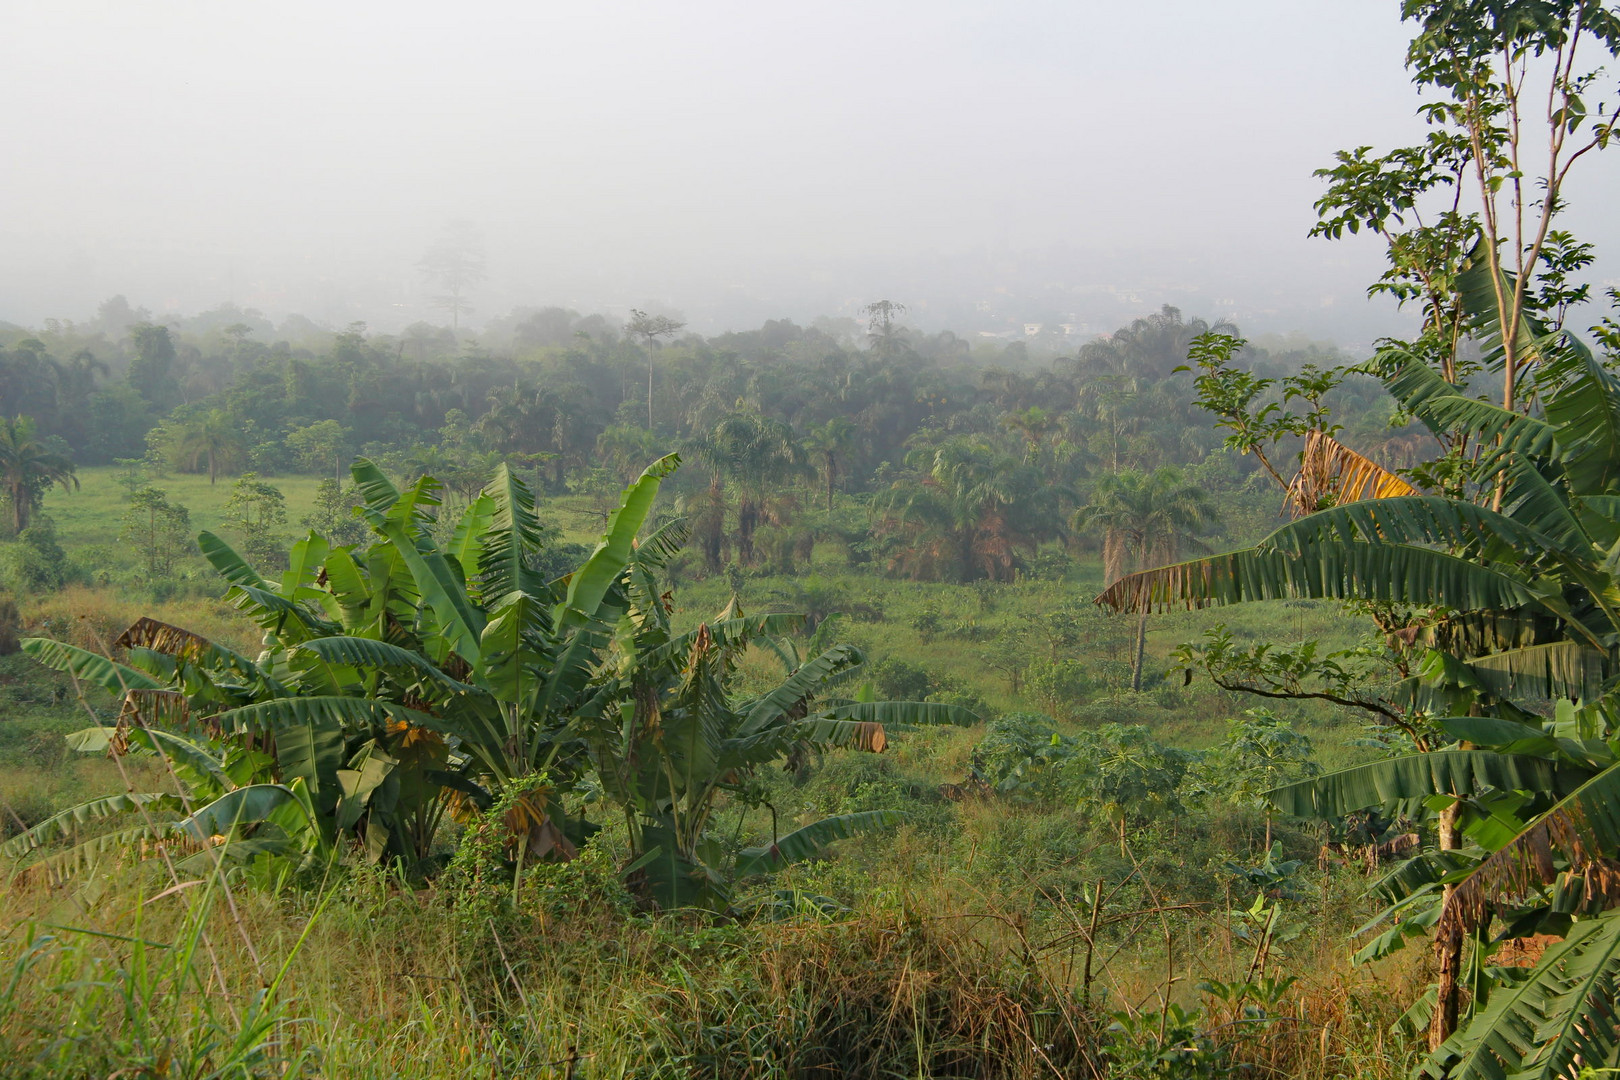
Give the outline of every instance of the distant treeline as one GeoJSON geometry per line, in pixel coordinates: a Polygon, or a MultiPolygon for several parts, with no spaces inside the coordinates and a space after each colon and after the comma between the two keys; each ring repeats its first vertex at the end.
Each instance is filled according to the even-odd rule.
{"type": "MultiPolygon", "coordinates": [[[[1211,457],[1223,439],[1194,401],[1192,376],[1181,368],[1194,336],[1237,328],[1187,318],[1170,306],[1048,362],[1032,360],[1022,342],[969,341],[949,332],[927,335],[901,326],[898,304],[873,304],[867,327],[846,318],[806,328],[785,320],[705,339],[666,319],[658,331],[556,308],[518,312],[477,336],[419,324],[397,335],[369,334],[362,324],[334,333],[295,317],[276,327],[255,313],[227,306],[186,321],[162,323],[115,297],[88,323],[49,322],[43,329],[0,328],[0,415],[33,417],[38,437],[85,466],[144,457],[209,476],[303,472],[342,476],[351,457],[364,454],[403,474],[430,472],[452,488],[477,489],[495,458],[513,462],[545,492],[615,490],[657,455],[678,448],[699,461],[679,482],[705,564],[786,562],[819,539],[838,539],[913,576],[1004,577],[1046,539],[1061,539],[1096,476],[1173,465],[1200,467],[1206,487],[1241,485],[1254,468],[1251,458],[1211,457]],[[860,520],[839,524],[839,495],[862,494],[860,520]]],[[[1357,430],[1356,445],[1398,460],[1405,451],[1374,382],[1351,379],[1332,392],[1336,418],[1357,430]]],[[[1348,359],[1322,347],[1269,351],[1250,346],[1240,359],[1260,375],[1280,375],[1348,359]]]]}

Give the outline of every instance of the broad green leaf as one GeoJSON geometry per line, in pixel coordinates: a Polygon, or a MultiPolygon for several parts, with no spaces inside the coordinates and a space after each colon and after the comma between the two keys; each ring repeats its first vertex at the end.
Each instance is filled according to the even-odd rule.
{"type": "Polygon", "coordinates": [[[376,515],[385,515],[401,497],[398,489],[372,461],[364,457],[355,459],[351,466],[351,474],[367,509],[376,515]]]}
{"type": "Polygon", "coordinates": [[[292,792],[282,785],[259,784],[234,789],[193,813],[178,824],[177,828],[198,842],[207,843],[215,836],[227,835],[236,827],[266,820],[273,811],[287,804],[300,805],[292,792]]]}
{"type": "Polygon", "coordinates": [[[297,601],[308,599],[318,591],[314,585],[330,552],[330,546],[325,538],[312,531],[306,537],[293,545],[289,553],[289,567],[283,574],[279,591],[282,596],[290,600],[297,601]]]}
{"type": "Polygon", "coordinates": [[[738,854],[736,872],[741,876],[769,873],[791,864],[820,856],[829,843],[902,823],[905,817],[903,812],[896,810],[878,810],[827,817],[778,839],[775,844],[742,849],[738,854]]]}
{"type": "Polygon", "coordinates": [[[402,673],[410,672],[424,682],[430,683],[447,692],[456,693],[473,692],[476,688],[452,678],[417,652],[383,641],[346,635],[307,640],[298,644],[296,650],[310,653],[328,663],[361,668],[378,668],[402,673]]]}
{"type": "Polygon", "coordinates": [[[679,467],[680,457],[671,453],[650,465],[636,481],[625,490],[620,506],[610,519],[606,533],[584,565],[570,579],[563,610],[553,620],[561,632],[596,617],[603,600],[612,584],[618,579],[631,558],[636,537],[650,512],[663,479],[679,467]]]}
{"type": "Polygon", "coordinates": [[[1455,1080],[1549,1080],[1574,1074],[1579,1061],[1607,1061],[1614,1051],[1616,1040],[1613,1007],[1620,970],[1620,912],[1611,912],[1600,918],[1576,923],[1565,938],[1547,948],[1523,982],[1494,989],[1485,1007],[1422,1064],[1420,1075],[1455,1080]]]}
{"type": "Polygon", "coordinates": [[[1427,548],[1403,544],[1322,541],[1299,555],[1262,546],[1125,575],[1096,598],[1097,604],[1128,612],[1175,607],[1197,608],[1262,600],[1296,598],[1369,600],[1464,610],[1497,610],[1535,606],[1557,616],[1559,601],[1534,590],[1527,582],[1479,562],[1427,548]]]}
{"type": "Polygon", "coordinates": [[[110,660],[100,655],[63,642],[41,638],[26,638],[20,644],[23,652],[48,667],[65,672],[117,694],[133,689],[158,690],[166,687],[142,672],[110,660]]]}
{"type": "Polygon", "coordinates": [[[409,569],[417,589],[434,614],[452,649],[469,664],[477,665],[480,655],[478,641],[484,627],[484,617],[467,596],[464,583],[458,580],[442,555],[433,549],[420,550],[401,524],[392,521],[382,530],[409,569]]]}
{"type": "Polygon", "coordinates": [[[86,825],[118,815],[142,811],[153,812],[184,813],[184,803],[176,796],[160,793],[130,793],[110,796],[85,802],[55,814],[0,846],[0,853],[11,858],[18,858],[55,839],[72,837],[76,825],[86,825]]]}
{"type": "Polygon", "coordinates": [[[962,727],[971,727],[981,722],[981,717],[966,707],[935,702],[875,701],[842,703],[818,709],[816,715],[834,719],[881,723],[888,727],[951,725],[962,727]]]}
{"type": "Polygon", "coordinates": [[[1485,750],[1445,750],[1428,753],[1415,753],[1355,766],[1274,789],[1266,795],[1279,810],[1298,817],[1335,818],[1369,807],[1407,802],[1438,794],[1468,796],[1487,789],[1541,791],[1571,788],[1579,783],[1585,773],[1539,757],[1500,754],[1485,750]]]}
{"type": "Polygon", "coordinates": [[[785,719],[789,710],[798,706],[825,684],[832,675],[864,662],[864,655],[853,646],[845,644],[835,646],[803,665],[773,690],[751,705],[743,722],[737,732],[737,737],[743,738],[760,733],[785,719]]]}
{"type": "Polygon", "coordinates": [[[492,509],[480,539],[477,567],[481,570],[484,589],[489,598],[505,597],[513,593],[538,594],[544,584],[527,566],[526,556],[540,548],[541,528],[535,513],[533,495],[503,462],[497,466],[493,477],[484,490],[483,498],[488,499],[492,509]]]}
{"type": "Polygon", "coordinates": [[[460,519],[445,550],[445,554],[456,561],[461,568],[464,580],[471,581],[477,579],[482,573],[480,562],[480,547],[484,533],[489,529],[494,510],[494,501],[486,494],[481,494],[467,506],[460,519]]]}
{"type": "Polygon", "coordinates": [[[246,586],[262,591],[270,591],[271,587],[252,567],[223,540],[211,532],[203,531],[197,539],[199,550],[220,575],[233,585],[246,586]]]}

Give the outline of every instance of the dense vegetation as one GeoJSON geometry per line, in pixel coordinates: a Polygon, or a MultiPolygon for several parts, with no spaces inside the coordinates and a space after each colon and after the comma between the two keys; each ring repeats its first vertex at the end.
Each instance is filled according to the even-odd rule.
{"type": "Polygon", "coordinates": [[[92,322],[8,330],[0,370],[0,495],[7,507],[0,608],[0,853],[9,861],[0,1028],[16,1076],[1290,1076],[1573,1077],[1613,1066],[1620,1051],[1620,815],[1620,333],[1610,321],[1577,335],[1591,250],[1557,227],[1568,166],[1610,139],[1574,50],[1620,51],[1620,18],[1598,4],[1412,4],[1412,65],[1434,132],[1420,147],[1343,153],[1325,175],[1319,232],[1380,235],[1390,270],[1377,284],[1421,313],[1419,331],[1354,366],[1328,348],[1263,348],[1169,308],[1059,356],[908,331],[898,303],[871,303],[867,320],[699,338],[670,316],[521,311],[481,333],[417,326],[394,338],[222,310],[166,324],[115,299],[92,322]],[[1549,161],[1528,167],[1534,79],[1547,78],[1549,161]]]}

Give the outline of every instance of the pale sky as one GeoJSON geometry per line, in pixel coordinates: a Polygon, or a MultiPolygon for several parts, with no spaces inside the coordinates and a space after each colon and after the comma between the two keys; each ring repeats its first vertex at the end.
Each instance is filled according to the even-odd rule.
{"type": "MultiPolygon", "coordinates": [[[[450,219],[471,219],[486,236],[490,279],[473,293],[475,323],[524,303],[620,312],[632,305],[677,309],[706,331],[756,325],[763,317],[841,314],[882,295],[906,302],[923,325],[1060,315],[1103,302],[1150,309],[1167,300],[1207,315],[1221,301],[1249,327],[1366,339],[1401,322],[1361,294],[1381,264],[1376,244],[1306,240],[1320,184],[1309,175],[1340,147],[1392,144],[1419,136],[1396,0],[1207,0],[797,3],[461,2],[9,2],[0,50],[0,251],[0,320],[85,317],[114,292],[157,311],[193,312],[228,300],[278,316],[292,310],[335,324],[362,318],[385,330],[437,314],[414,263],[450,219]]],[[[1610,156],[1574,187],[1572,223],[1601,246],[1620,241],[1612,198],[1618,158],[1610,156]]]]}

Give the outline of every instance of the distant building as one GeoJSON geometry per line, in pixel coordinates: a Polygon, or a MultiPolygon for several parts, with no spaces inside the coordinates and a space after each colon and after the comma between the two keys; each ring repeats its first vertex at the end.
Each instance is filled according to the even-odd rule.
{"type": "Polygon", "coordinates": [[[1039,335],[1042,331],[1044,327],[1044,323],[1035,322],[1023,324],[1023,331],[1025,336],[1032,337],[1039,335]]]}

